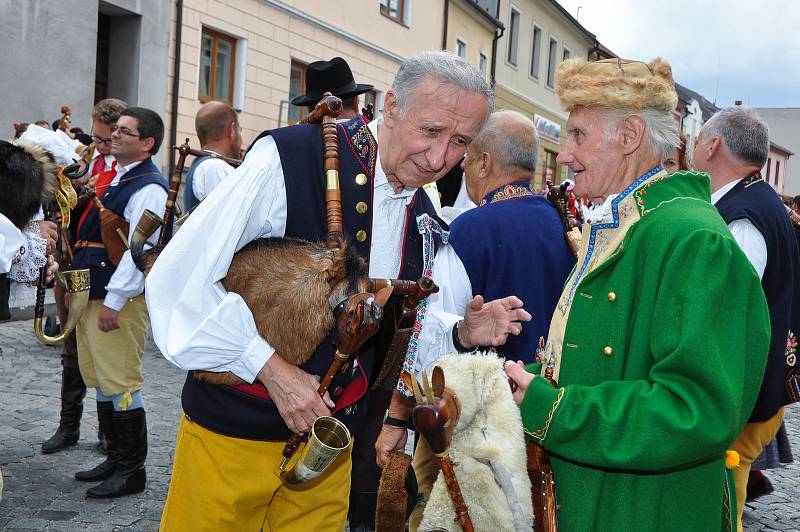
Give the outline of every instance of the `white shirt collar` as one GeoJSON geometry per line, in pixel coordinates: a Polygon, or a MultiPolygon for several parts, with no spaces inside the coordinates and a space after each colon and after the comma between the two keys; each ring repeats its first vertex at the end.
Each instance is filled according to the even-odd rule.
{"type": "Polygon", "coordinates": [[[715,204],[733,188],[734,188],[739,181],[739,179],[736,179],[727,184],[711,194],[711,203],[715,204]]]}
{"type": "MultiPolygon", "coordinates": [[[[415,188],[406,187],[399,192],[395,193],[393,187],[390,186],[386,175],[382,168],[380,160],[380,146],[378,143],[378,150],[376,155],[374,185],[374,188],[385,187],[388,189],[387,195],[392,198],[407,198],[414,195],[417,189],[415,188]]],[[[368,124],[368,129],[373,136],[377,144],[378,134],[378,130],[379,124],[382,124],[382,115],[376,118],[368,124]]]]}
{"type": "Polygon", "coordinates": [[[125,166],[122,166],[118,164],[116,168],[116,174],[110,186],[116,186],[119,182],[121,177],[143,162],[144,161],[136,161],[125,166]]]}

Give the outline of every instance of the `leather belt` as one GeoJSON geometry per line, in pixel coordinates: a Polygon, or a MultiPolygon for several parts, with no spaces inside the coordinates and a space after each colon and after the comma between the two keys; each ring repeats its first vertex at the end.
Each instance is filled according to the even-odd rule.
{"type": "Polygon", "coordinates": [[[79,240],[74,245],[75,250],[89,247],[90,248],[96,248],[105,249],[105,245],[101,242],[95,242],[79,240]]]}

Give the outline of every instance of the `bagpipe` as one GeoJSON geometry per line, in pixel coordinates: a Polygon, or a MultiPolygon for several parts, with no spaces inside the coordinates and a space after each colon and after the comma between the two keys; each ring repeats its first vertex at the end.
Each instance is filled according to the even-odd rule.
{"type": "MultiPolygon", "coordinates": [[[[420,301],[438,289],[430,278],[424,277],[415,282],[393,279],[369,279],[367,262],[357,254],[344,235],[341,191],[339,183],[339,152],[336,119],[343,109],[341,100],[326,92],[322,99],[302,123],[321,124],[327,234],[324,243],[288,238],[259,239],[248,244],[234,255],[226,277],[221,281],[224,288],[241,296],[252,312],[259,334],[289,363],[299,366],[306,362],[332,330],[336,349],[334,357],[317,390],[320,396],[324,395],[337,372],[369,338],[375,335],[384,316],[384,308],[391,295],[403,298],[403,308],[415,308],[420,301]]],[[[285,469],[305,436],[294,433],[286,443],[280,468],[283,482],[289,485],[302,484],[320,476],[341,451],[349,446],[352,438],[346,426],[333,416],[321,416],[313,425],[303,456],[289,471],[285,469]]],[[[170,228],[186,155],[209,154],[193,150],[186,144],[179,148],[179,169],[171,179],[164,217],[160,217],[147,210],[137,225],[131,244],[131,253],[137,265],[146,275],[170,240],[170,228]],[[144,251],[144,243],[160,226],[162,230],[157,245],[144,251]]],[[[195,377],[213,384],[236,385],[245,383],[231,372],[192,371],[195,377]]],[[[393,374],[394,382],[399,378],[401,360],[386,374],[393,374]]]]}

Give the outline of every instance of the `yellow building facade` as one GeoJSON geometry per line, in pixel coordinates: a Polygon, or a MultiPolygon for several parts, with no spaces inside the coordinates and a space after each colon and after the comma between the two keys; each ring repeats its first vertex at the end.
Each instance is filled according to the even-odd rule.
{"type": "Polygon", "coordinates": [[[554,77],[558,64],[565,59],[575,57],[587,58],[596,45],[596,37],[583,27],[554,0],[500,0],[499,16],[506,29],[498,42],[496,74],[496,108],[519,111],[533,120],[541,138],[540,159],[534,181],[536,188],[543,187],[545,180],[550,179],[557,183],[567,177],[566,169],[556,163],[562,137],[565,133],[567,114],[560,108],[554,88],[554,77]]]}
{"type": "MultiPolygon", "coordinates": [[[[486,6],[482,6],[476,2],[468,0],[445,0],[445,15],[446,37],[442,48],[460,55],[479,70],[488,81],[490,79],[493,56],[493,47],[495,39],[500,33],[502,25],[496,17],[496,12],[490,12],[493,2],[485,2],[486,6]]],[[[496,11],[496,2],[493,3],[496,11]]]]}

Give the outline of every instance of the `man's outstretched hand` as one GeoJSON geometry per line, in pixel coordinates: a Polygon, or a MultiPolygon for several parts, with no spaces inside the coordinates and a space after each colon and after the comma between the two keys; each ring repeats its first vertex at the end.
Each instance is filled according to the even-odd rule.
{"type": "Polygon", "coordinates": [[[519,335],[522,329],[521,322],[532,320],[531,315],[522,308],[523,302],[515,296],[510,296],[485,303],[482,296],[476,295],[467,305],[464,318],[458,327],[458,334],[459,340],[464,347],[489,346],[497,347],[506,343],[509,334],[519,335]]]}

